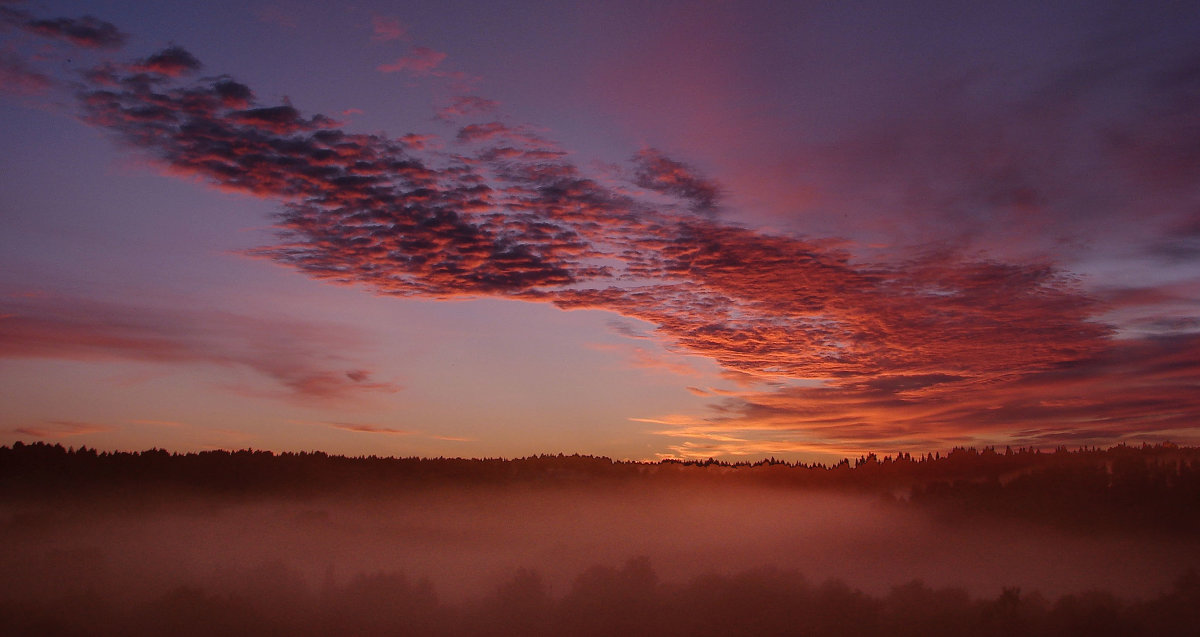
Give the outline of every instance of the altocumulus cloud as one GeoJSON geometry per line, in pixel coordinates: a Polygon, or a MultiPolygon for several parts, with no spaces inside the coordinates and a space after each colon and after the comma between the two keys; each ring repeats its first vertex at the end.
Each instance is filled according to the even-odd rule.
{"type": "MultiPolygon", "coordinates": [[[[967,258],[950,249],[896,257],[889,261],[861,263],[830,241],[758,232],[705,215],[720,204],[717,183],[658,151],[644,150],[632,159],[631,184],[656,195],[640,198],[638,188],[616,188],[586,174],[555,143],[499,122],[470,123],[459,130],[457,154],[385,136],[352,133],[323,115],[306,116],[290,105],[261,106],[250,88],[227,76],[183,80],[200,69],[193,56],[175,47],[136,63],[95,68],[78,96],[87,120],[148,153],[178,174],[203,178],[218,187],[281,200],[280,242],[254,253],[333,283],[363,285],[381,294],[435,298],[491,296],[546,302],[565,309],[603,309],[648,322],[676,349],[709,357],[738,378],[817,380],[814,386],[709,393],[724,397],[705,422],[682,424],[673,431],[719,452],[764,449],[912,447],[936,443],[1055,438],[1051,420],[1092,419],[1088,429],[1119,436],[1175,429],[1198,412],[1195,402],[1177,401],[1179,389],[1195,386],[1197,357],[1169,360],[1168,351],[1196,352],[1189,338],[1163,349],[1156,342],[1114,341],[1111,329],[1093,319],[1102,308],[1050,263],[1013,263],[967,258]],[[1174,417],[1153,420],[1136,411],[1140,404],[1172,404],[1174,417]]],[[[431,53],[405,58],[394,71],[429,72],[443,59],[431,53]]],[[[286,384],[307,388],[306,381],[279,377],[286,384]]]]}

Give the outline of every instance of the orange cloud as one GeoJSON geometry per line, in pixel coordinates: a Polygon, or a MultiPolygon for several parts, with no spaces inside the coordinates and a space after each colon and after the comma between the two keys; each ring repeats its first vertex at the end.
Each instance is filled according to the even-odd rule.
{"type": "Polygon", "coordinates": [[[622,352],[625,356],[628,363],[632,368],[650,370],[660,370],[674,375],[685,376],[699,376],[699,371],[693,367],[681,362],[670,360],[667,354],[662,352],[655,352],[642,347],[633,347],[613,345],[595,344],[590,348],[601,350],[613,350],[622,352]]]}
{"type": "Polygon", "coordinates": [[[430,438],[438,440],[456,442],[474,442],[478,440],[476,438],[459,436],[437,435],[429,435],[430,438]]]}

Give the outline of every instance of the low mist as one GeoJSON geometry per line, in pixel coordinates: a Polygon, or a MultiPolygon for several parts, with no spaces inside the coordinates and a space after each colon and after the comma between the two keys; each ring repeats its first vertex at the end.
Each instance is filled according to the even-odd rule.
{"type": "Polygon", "coordinates": [[[728,574],[764,567],[795,570],[813,582],[834,578],[874,594],[915,579],[934,586],[962,586],[974,595],[996,595],[1005,587],[1017,586],[1055,595],[1091,589],[1108,589],[1134,596],[1159,595],[1186,567],[1198,565],[1194,544],[1176,540],[1141,541],[1121,536],[1087,537],[1026,524],[946,525],[878,499],[845,495],[797,493],[773,488],[530,488],[441,488],[427,492],[390,495],[239,500],[191,497],[148,505],[98,499],[5,508],[0,553],[5,597],[42,596],[92,589],[134,602],[187,583],[222,588],[267,565],[284,567],[311,587],[348,581],[357,575],[385,572],[428,582],[442,600],[478,598],[522,570],[537,572],[553,594],[566,593],[575,577],[594,565],[619,566],[634,557],[646,557],[659,579],[681,582],[705,573],[728,574]]]}
{"type": "Polygon", "coordinates": [[[542,457],[518,460],[361,459],[247,452],[104,454],[34,444],[0,451],[0,633],[7,635],[413,634],[434,635],[845,634],[851,627],[861,634],[1161,634],[1200,623],[1200,516],[1192,504],[1200,490],[1200,451],[1169,446],[1050,454],[959,451],[945,458],[863,460],[830,468],[767,463],[743,465],[617,463],[592,457],[542,457]]]}

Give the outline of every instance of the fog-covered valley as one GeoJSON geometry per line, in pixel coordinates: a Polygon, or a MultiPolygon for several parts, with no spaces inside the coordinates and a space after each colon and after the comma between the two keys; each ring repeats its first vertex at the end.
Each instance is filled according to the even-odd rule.
{"type": "Polygon", "coordinates": [[[1199,593],[1200,542],[1185,528],[1158,528],[1152,518],[1096,528],[1045,523],[1028,516],[963,514],[944,502],[933,508],[879,490],[798,488],[736,479],[737,467],[694,467],[687,479],[666,480],[652,471],[637,479],[586,478],[489,481],[441,476],[428,480],[299,490],[264,488],[249,480],[235,490],[163,480],[163,470],[135,481],[96,471],[42,488],[8,464],[0,515],[0,621],[11,633],[134,634],[184,630],[170,622],[222,630],[320,634],[368,633],[464,634],[561,634],[578,621],[601,631],[673,630],[686,624],[682,616],[716,614],[727,634],[758,624],[747,613],[810,627],[827,613],[861,615],[889,635],[900,597],[921,617],[974,617],[972,627],[1005,603],[1046,620],[1092,605],[1116,614],[1171,616],[1154,604],[1195,608],[1185,595],[1199,593]],[[645,613],[635,629],[620,623],[645,613]]]}

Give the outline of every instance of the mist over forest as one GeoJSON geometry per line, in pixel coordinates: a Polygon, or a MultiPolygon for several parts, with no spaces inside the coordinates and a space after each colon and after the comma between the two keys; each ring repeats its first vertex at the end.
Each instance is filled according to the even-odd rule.
{"type": "Polygon", "coordinates": [[[960,449],[943,456],[864,457],[830,466],[776,462],[622,462],[591,456],[540,456],[520,459],[364,458],[255,451],[102,453],[92,449],[19,443],[0,449],[0,627],[3,634],[714,634],[919,634],[1189,634],[1200,621],[1200,449],[1167,445],[1053,452],[960,449]]]}

